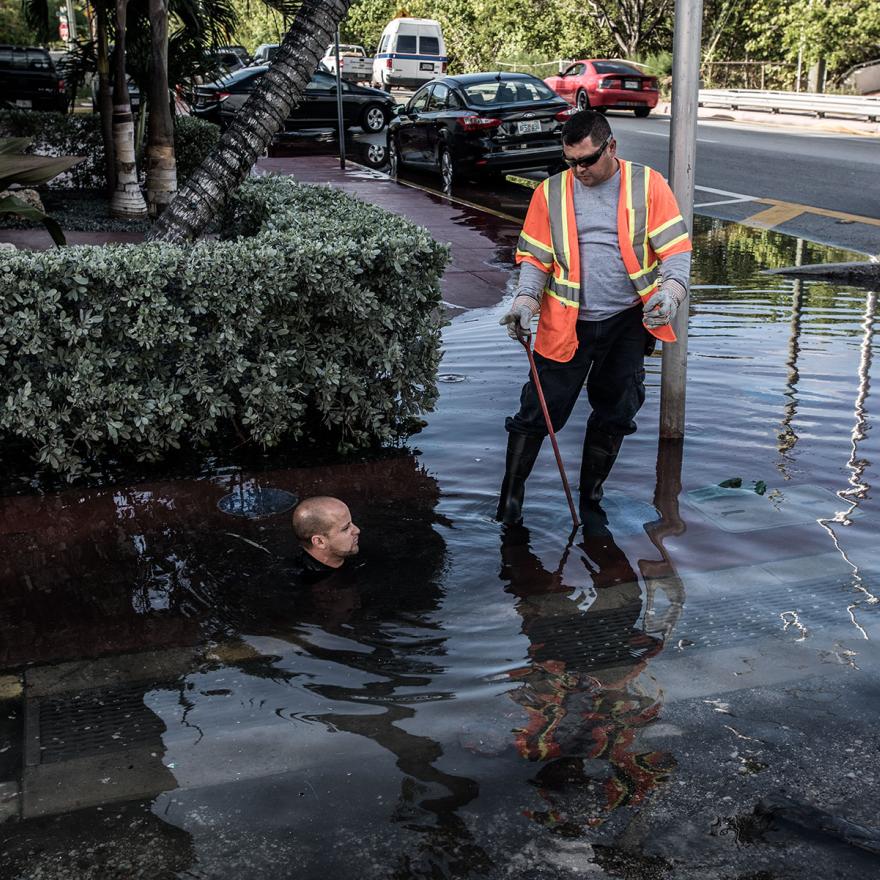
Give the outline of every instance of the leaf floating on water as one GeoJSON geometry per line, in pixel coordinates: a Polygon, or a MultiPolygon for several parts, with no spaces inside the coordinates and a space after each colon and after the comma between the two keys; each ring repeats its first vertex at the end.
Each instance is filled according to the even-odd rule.
{"type": "Polygon", "coordinates": [[[754,483],[754,490],[756,494],[760,495],[764,495],[767,490],[767,485],[763,480],[759,480],[754,483]]]}
{"type": "Polygon", "coordinates": [[[740,488],[742,485],[742,477],[733,477],[723,481],[718,484],[720,488],[740,488]]]}

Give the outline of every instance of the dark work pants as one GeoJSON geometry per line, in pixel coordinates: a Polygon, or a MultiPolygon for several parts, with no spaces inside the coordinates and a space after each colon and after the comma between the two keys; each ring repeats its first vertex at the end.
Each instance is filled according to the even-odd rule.
{"type": "MultiPolygon", "coordinates": [[[[642,326],[643,309],[641,304],[602,321],[577,321],[578,347],[572,359],[564,363],[550,360],[535,352],[535,362],[554,430],[558,431],[565,425],[574,407],[585,381],[591,410],[587,429],[599,430],[612,435],[627,435],[636,432],[635,416],[645,400],[644,356],[651,350],[653,338],[642,326]]],[[[522,389],[520,410],[515,416],[506,418],[505,428],[510,432],[546,437],[547,429],[535,388],[531,376],[522,389]]]]}

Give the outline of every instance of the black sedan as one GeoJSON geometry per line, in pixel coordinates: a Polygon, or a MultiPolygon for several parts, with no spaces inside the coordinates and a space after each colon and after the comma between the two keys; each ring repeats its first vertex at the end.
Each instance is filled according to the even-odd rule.
{"type": "Polygon", "coordinates": [[[445,188],[450,189],[454,177],[461,173],[494,172],[504,173],[542,169],[553,173],[561,168],[562,152],[560,130],[565,120],[576,111],[539,79],[528,74],[508,73],[476,73],[439,78],[423,86],[405,106],[397,107],[388,131],[389,159],[392,176],[404,165],[441,171],[445,188]]]}
{"type": "MultiPolygon", "coordinates": [[[[225,129],[248,98],[269,67],[259,66],[238,71],[213,83],[197,86],[194,91],[192,103],[192,115],[215,122],[225,129]]],[[[335,77],[322,71],[316,71],[306,89],[304,98],[285,123],[285,130],[308,128],[336,127],[338,122],[336,82],[335,77]]],[[[346,127],[358,125],[365,131],[373,133],[383,131],[391,116],[395,101],[382,91],[342,81],[343,120],[346,127]]]]}

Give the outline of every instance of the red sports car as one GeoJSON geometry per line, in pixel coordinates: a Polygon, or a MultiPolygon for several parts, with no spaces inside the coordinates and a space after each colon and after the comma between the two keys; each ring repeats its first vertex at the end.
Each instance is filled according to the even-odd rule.
{"type": "Polygon", "coordinates": [[[590,108],[603,113],[608,109],[632,109],[637,117],[646,117],[657,104],[659,95],[657,78],[645,74],[634,66],[624,62],[609,60],[590,59],[575,61],[560,75],[548,77],[544,80],[548,86],[580,110],[590,108]]]}

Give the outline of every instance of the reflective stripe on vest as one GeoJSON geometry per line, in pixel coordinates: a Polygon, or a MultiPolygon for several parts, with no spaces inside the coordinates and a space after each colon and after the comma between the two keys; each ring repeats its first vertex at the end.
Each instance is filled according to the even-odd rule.
{"type": "Polygon", "coordinates": [[[537,260],[547,271],[551,268],[554,258],[553,250],[536,239],[528,235],[523,230],[520,235],[517,245],[517,256],[529,256],[537,260]]]}
{"type": "Polygon", "coordinates": [[[687,238],[689,234],[687,226],[680,214],[665,223],[648,232],[652,247],[657,254],[662,256],[665,251],[687,238]]]}
{"type": "Polygon", "coordinates": [[[651,296],[656,289],[658,281],[658,259],[650,260],[648,242],[648,206],[649,168],[622,160],[621,164],[625,177],[624,185],[627,196],[626,206],[629,223],[629,235],[639,267],[635,272],[630,272],[629,276],[638,294],[643,300],[651,296]]]}

